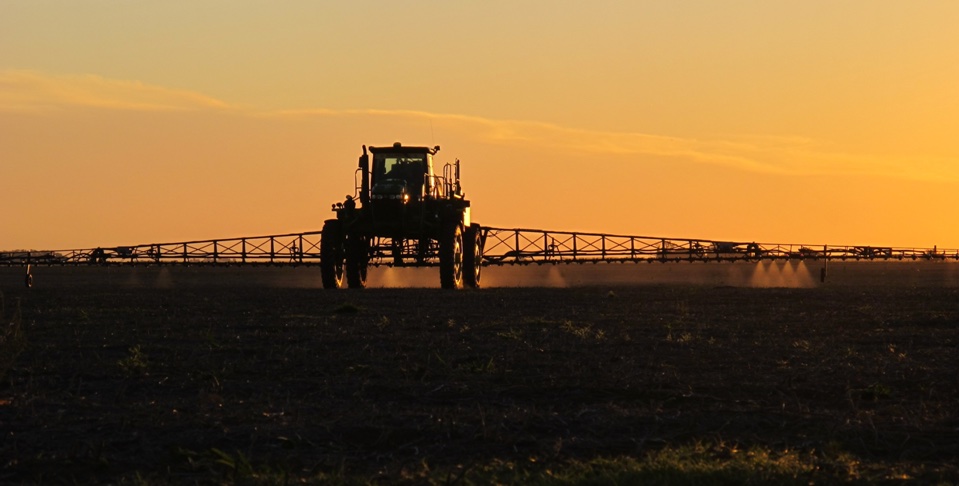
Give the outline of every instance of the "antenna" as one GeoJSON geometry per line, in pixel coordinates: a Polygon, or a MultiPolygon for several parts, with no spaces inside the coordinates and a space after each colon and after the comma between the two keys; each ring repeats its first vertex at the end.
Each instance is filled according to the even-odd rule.
{"type": "Polygon", "coordinates": [[[432,119],[430,119],[431,139],[431,145],[434,145],[435,147],[435,136],[433,130],[433,126],[432,119]]]}

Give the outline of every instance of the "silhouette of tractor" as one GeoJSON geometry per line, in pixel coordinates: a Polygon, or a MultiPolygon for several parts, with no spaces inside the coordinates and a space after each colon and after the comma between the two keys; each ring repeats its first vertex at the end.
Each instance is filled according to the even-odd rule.
{"type": "Polygon", "coordinates": [[[332,205],[337,218],[324,221],[320,246],[321,271],[324,288],[333,289],[342,287],[345,281],[350,288],[365,288],[369,264],[383,262],[395,266],[439,266],[441,287],[451,289],[479,287],[484,243],[484,235],[480,225],[470,221],[470,202],[465,198],[460,182],[460,163],[446,164],[440,176],[433,172],[433,158],[440,148],[406,146],[396,143],[388,147],[364,147],[357,171],[360,181],[358,197],[347,195],[344,202],[332,205]]]}

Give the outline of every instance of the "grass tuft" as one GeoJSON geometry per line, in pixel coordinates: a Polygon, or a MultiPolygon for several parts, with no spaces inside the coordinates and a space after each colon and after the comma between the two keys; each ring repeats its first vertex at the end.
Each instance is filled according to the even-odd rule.
{"type": "Polygon", "coordinates": [[[623,456],[610,458],[601,457],[590,460],[551,465],[544,468],[510,462],[494,463],[484,467],[475,467],[466,475],[464,484],[506,484],[577,485],[581,486],[615,484],[686,485],[719,484],[786,484],[805,485],[815,481],[820,473],[816,457],[791,450],[776,450],[765,448],[740,449],[734,446],[722,445],[706,445],[698,443],[685,446],[669,447],[639,458],[623,456]]]}
{"type": "Polygon", "coordinates": [[[355,314],[359,313],[362,309],[358,306],[352,303],[343,303],[334,309],[334,313],[341,314],[355,314]]]}
{"type": "Polygon", "coordinates": [[[591,340],[602,341],[606,338],[605,331],[602,330],[594,331],[591,324],[589,324],[582,326],[578,326],[569,320],[564,320],[561,326],[562,330],[582,340],[591,340]]]}
{"type": "Polygon", "coordinates": [[[147,354],[143,353],[139,345],[129,348],[128,356],[118,361],[117,364],[126,375],[130,376],[146,372],[148,365],[148,359],[147,354]]]}

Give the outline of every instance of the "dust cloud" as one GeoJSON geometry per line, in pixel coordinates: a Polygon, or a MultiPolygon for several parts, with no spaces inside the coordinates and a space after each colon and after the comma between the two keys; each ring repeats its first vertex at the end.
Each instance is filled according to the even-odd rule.
{"type": "Polygon", "coordinates": [[[162,267],[157,274],[154,286],[157,288],[174,288],[173,279],[169,267],[162,267]]]}
{"type": "Polygon", "coordinates": [[[552,265],[517,267],[489,267],[484,269],[483,287],[566,287],[600,285],[632,285],[681,284],[745,287],[784,287],[797,288],[814,287],[817,281],[805,262],[777,262],[766,261],[755,263],[738,262],[732,263],[683,263],[552,265]]]}
{"type": "Polygon", "coordinates": [[[547,284],[544,286],[551,287],[566,287],[568,286],[565,278],[562,274],[557,266],[550,266],[547,276],[547,284]]]}
{"type": "Polygon", "coordinates": [[[815,282],[812,273],[807,267],[804,261],[793,262],[781,261],[767,261],[755,264],[755,268],[749,286],[754,287],[773,287],[806,288],[815,287],[815,282]]]}
{"type": "Polygon", "coordinates": [[[399,288],[420,288],[439,287],[440,284],[439,279],[438,268],[391,267],[383,266],[369,268],[367,281],[368,287],[399,288]]]}
{"type": "MultiPolygon", "coordinates": [[[[820,282],[821,261],[766,261],[757,262],[702,262],[547,265],[511,266],[488,266],[483,269],[482,288],[534,287],[572,287],[618,285],[703,285],[707,286],[803,288],[825,286],[959,287],[959,261],[829,261],[826,282],[820,282]]],[[[117,287],[167,289],[222,287],[322,289],[319,267],[263,267],[238,265],[223,267],[151,266],[139,267],[63,266],[35,266],[32,270],[35,288],[117,287]]],[[[368,286],[372,288],[439,288],[439,268],[395,268],[383,266],[369,268],[368,286]]],[[[0,289],[23,287],[23,269],[19,267],[0,267],[0,289]]]]}

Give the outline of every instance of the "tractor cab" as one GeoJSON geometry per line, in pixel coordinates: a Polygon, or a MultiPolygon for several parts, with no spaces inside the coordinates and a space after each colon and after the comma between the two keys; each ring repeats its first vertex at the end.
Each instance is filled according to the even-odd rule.
{"type": "Polygon", "coordinates": [[[411,201],[420,201],[427,197],[437,195],[442,188],[437,182],[433,171],[432,156],[439,150],[438,146],[433,148],[421,147],[404,147],[399,142],[390,147],[369,147],[373,155],[371,174],[372,200],[400,200],[405,203],[411,201]]]}

